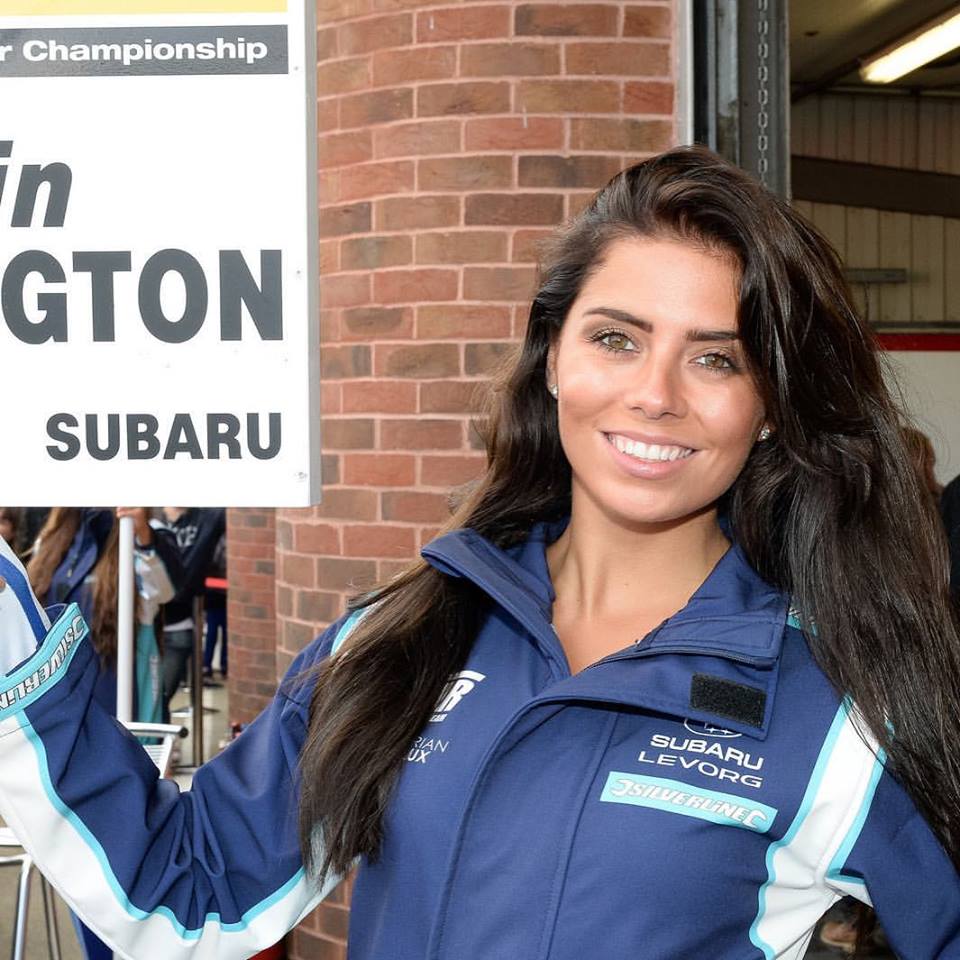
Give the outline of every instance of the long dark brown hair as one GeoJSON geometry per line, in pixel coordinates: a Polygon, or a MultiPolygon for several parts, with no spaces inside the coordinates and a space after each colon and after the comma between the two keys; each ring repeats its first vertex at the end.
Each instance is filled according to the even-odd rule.
{"type": "MultiPolygon", "coordinates": [[[[102,664],[109,667],[115,663],[117,647],[117,606],[119,551],[119,524],[115,521],[92,571],[92,620],[90,624],[92,641],[102,664]]],[[[81,525],[83,510],[79,508],[53,508],[38,536],[35,550],[26,570],[35,594],[43,602],[49,602],[48,594],[54,574],[64,558],[81,525]]]]}
{"type": "Polygon", "coordinates": [[[26,546],[23,542],[24,536],[25,517],[23,508],[9,507],[0,507],[0,522],[5,522],[9,524],[11,529],[11,535],[9,539],[9,545],[14,552],[22,558],[26,546]]]}
{"type": "MultiPolygon", "coordinates": [[[[936,514],[905,446],[902,414],[886,388],[875,338],[858,315],[835,251],[811,224],[742,171],[703,148],[679,148],[638,164],[616,176],[551,243],[519,356],[495,393],[487,437],[487,472],[449,521],[448,528],[471,527],[501,547],[521,540],[535,523],[569,511],[571,473],[560,443],[555,405],[545,388],[547,354],[581,288],[615,239],[666,236],[732,255],[740,264],[739,331],[774,434],[755,448],[723,503],[738,543],[763,578],[792,595],[815,659],[840,694],[851,694],[873,736],[887,753],[889,769],[904,785],[956,864],[960,865],[960,772],[954,744],[960,741],[960,645],[948,595],[946,545],[936,514]]],[[[313,872],[345,871],[359,854],[375,860],[381,844],[384,812],[410,743],[427,721],[448,677],[463,667],[485,608],[475,589],[416,560],[402,575],[355,600],[356,605],[381,601],[357,626],[343,652],[320,668],[312,698],[308,735],[302,752],[301,841],[306,864],[313,872]]]]}
{"type": "Polygon", "coordinates": [[[936,454],[930,438],[922,431],[915,427],[908,425],[904,431],[906,444],[920,475],[923,486],[928,492],[938,510],[943,488],[936,477],[936,454]]]}
{"type": "Polygon", "coordinates": [[[66,554],[74,537],[79,529],[83,511],[79,508],[68,508],[58,507],[51,510],[38,535],[27,571],[34,592],[41,602],[49,603],[48,594],[54,573],[66,554]]]}
{"type": "MultiPolygon", "coordinates": [[[[103,664],[113,665],[116,661],[118,638],[119,535],[120,524],[115,520],[93,572],[92,598],[93,602],[93,621],[91,625],[95,646],[103,664]]],[[[134,597],[130,609],[135,623],[137,599],[135,584],[133,588],[134,597]]]]}

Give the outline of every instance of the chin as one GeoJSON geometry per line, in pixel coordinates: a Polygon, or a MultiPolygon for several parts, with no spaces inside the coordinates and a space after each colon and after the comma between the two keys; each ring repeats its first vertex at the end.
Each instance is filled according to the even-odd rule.
{"type": "Polygon", "coordinates": [[[699,499],[691,502],[677,499],[655,496],[642,500],[634,498],[600,497],[588,494],[600,511],[619,526],[630,529],[670,528],[715,512],[717,499],[705,502],[699,499]]]}

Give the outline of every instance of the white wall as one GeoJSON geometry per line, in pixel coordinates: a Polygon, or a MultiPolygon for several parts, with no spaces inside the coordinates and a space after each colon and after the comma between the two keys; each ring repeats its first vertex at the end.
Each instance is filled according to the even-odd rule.
{"type": "Polygon", "coordinates": [[[900,385],[908,411],[931,438],[937,455],[937,477],[941,483],[945,483],[960,473],[960,352],[944,351],[888,351],[886,355],[894,378],[900,385]]]}

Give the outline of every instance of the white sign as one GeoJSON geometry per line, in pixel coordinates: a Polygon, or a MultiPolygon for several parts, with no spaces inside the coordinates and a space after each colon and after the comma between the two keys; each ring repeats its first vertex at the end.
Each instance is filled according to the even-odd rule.
{"type": "Polygon", "coordinates": [[[0,504],[106,506],[126,503],[249,506],[307,505],[319,499],[314,6],[294,0],[0,0],[0,452],[0,504]]]}

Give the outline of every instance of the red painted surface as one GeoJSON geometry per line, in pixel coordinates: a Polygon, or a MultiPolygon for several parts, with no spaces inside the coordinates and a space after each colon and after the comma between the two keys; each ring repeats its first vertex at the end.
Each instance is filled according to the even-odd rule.
{"type": "Polygon", "coordinates": [[[883,349],[893,351],[960,351],[960,333],[880,333],[877,338],[880,345],[883,349]]]}
{"type": "Polygon", "coordinates": [[[287,956],[285,947],[282,943],[276,945],[253,956],[250,960],[286,960],[287,956]]]}

